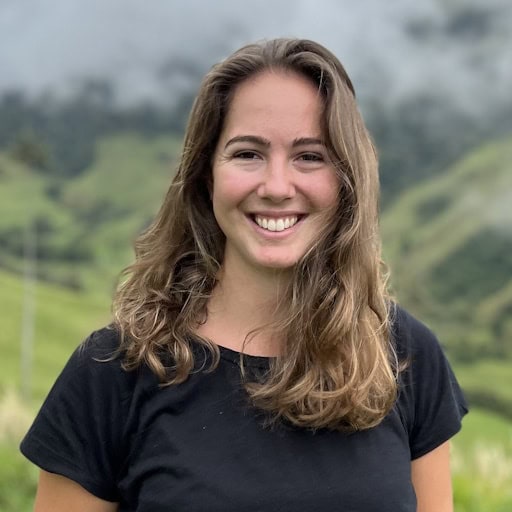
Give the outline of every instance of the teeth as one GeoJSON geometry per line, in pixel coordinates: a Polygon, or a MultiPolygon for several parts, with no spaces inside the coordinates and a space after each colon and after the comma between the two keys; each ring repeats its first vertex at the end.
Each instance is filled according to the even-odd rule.
{"type": "Polygon", "coordinates": [[[277,231],[279,232],[292,227],[295,225],[298,219],[297,216],[288,217],[276,219],[272,218],[265,218],[260,216],[256,216],[255,219],[256,223],[262,228],[273,232],[277,231]]]}

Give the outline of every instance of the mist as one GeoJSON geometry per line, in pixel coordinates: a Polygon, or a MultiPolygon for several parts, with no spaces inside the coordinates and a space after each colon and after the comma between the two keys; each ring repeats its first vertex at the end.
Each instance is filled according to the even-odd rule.
{"type": "Polygon", "coordinates": [[[213,64],[243,44],[258,39],[282,36],[306,37],[316,40],[334,51],[347,68],[363,101],[372,97],[389,104],[422,91],[449,96],[457,106],[478,116],[509,102],[509,92],[512,88],[512,3],[505,0],[394,0],[390,3],[377,0],[346,1],[262,0],[253,2],[190,0],[183,2],[153,0],[150,4],[132,0],[100,0],[56,2],[51,0],[1,0],[0,9],[0,93],[18,88],[33,96],[50,91],[57,96],[71,95],[85,80],[96,79],[112,83],[117,103],[128,104],[143,101],[173,103],[183,91],[197,88],[199,77],[213,64]]]}

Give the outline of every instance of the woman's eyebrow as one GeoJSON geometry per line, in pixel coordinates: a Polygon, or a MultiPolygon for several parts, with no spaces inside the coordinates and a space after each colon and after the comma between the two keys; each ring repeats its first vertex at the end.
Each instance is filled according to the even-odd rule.
{"type": "MultiPolygon", "coordinates": [[[[240,142],[247,142],[255,144],[260,146],[267,147],[271,147],[271,142],[263,137],[259,136],[251,135],[240,135],[232,138],[226,143],[224,149],[228,148],[231,145],[240,142]]],[[[312,137],[303,137],[294,139],[292,143],[292,147],[307,145],[324,145],[323,139],[312,137]]]]}
{"type": "Polygon", "coordinates": [[[224,149],[233,144],[239,142],[249,142],[261,146],[268,147],[271,145],[270,141],[264,138],[259,136],[249,135],[239,135],[241,136],[236,136],[230,139],[225,145],[224,149]]]}
{"type": "Polygon", "coordinates": [[[323,141],[318,138],[314,138],[307,137],[303,138],[298,138],[293,141],[292,146],[293,147],[304,145],[325,145],[323,141]]]}

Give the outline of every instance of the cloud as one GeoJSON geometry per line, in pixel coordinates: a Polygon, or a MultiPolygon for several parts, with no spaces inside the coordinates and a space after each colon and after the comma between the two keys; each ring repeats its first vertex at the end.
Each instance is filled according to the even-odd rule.
{"type": "Polygon", "coordinates": [[[2,0],[0,8],[0,90],[19,86],[34,95],[48,88],[65,94],[87,77],[106,78],[114,83],[123,101],[169,97],[172,93],[170,86],[192,87],[185,73],[180,81],[178,73],[173,73],[174,66],[183,71],[185,62],[202,73],[212,64],[244,43],[257,39],[281,36],[309,37],[323,43],[339,56],[353,78],[360,95],[386,95],[389,101],[420,90],[436,89],[470,108],[487,108],[489,103],[505,101],[512,86],[512,71],[509,65],[512,42],[512,6],[504,0],[458,1],[428,0],[383,2],[379,0],[342,1],[268,0],[241,2],[234,0],[189,0],[182,2],[159,0],[143,3],[138,0],[70,0],[65,2],[20,0],[2,0]]]}

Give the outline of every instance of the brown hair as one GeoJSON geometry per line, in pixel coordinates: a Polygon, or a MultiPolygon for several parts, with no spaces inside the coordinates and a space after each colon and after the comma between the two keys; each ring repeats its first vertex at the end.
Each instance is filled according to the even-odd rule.
{"type": "MultiPolygon", "coordinates": [[[[269,412],[274,419],[283,418],[298,426],[353,430],[369,428],[379,423],[390,409],[396,397],[397,364],[390,337],[389,313],[381,262],[378,226],[378,177],[376,152],[357,107],[353,85],[339,60],[323,46],[309,40],[275,39],[245,46],[212,68],[205,76],[190,115],[178,172],[153,223],[135,242],[136,261],[125,270],[126,279],[119,287],[113,304],[114,322],[121,334],[125,368],[132,369],[145,362],[165,384],[177,384],[184,381],[193,369],[194,361],[191,339],[198,324],[207,314],[206,307],[222,262],[225,238],[214,217],[209,193],[212,178],[211,162],[235,86],[251,76],[268,69],[292,71],[308,78],[318,87],[324,102],[323,129],[328,149],[340,179],[339,202],[332,224],[295,267],[293,278],[281,307],[283,321],[276,325],[285,343],[284,356],[274,359],[263,382],[248,381],[245,386],[255,406],[269,412]],[[171,354],[172,369],[164,367],[162,354],[171,354]]],[[[207,346],[213,354],[213,368],[218,363],[219,349],[212,341],[196,337],[197,341],[207,346]]]]}

